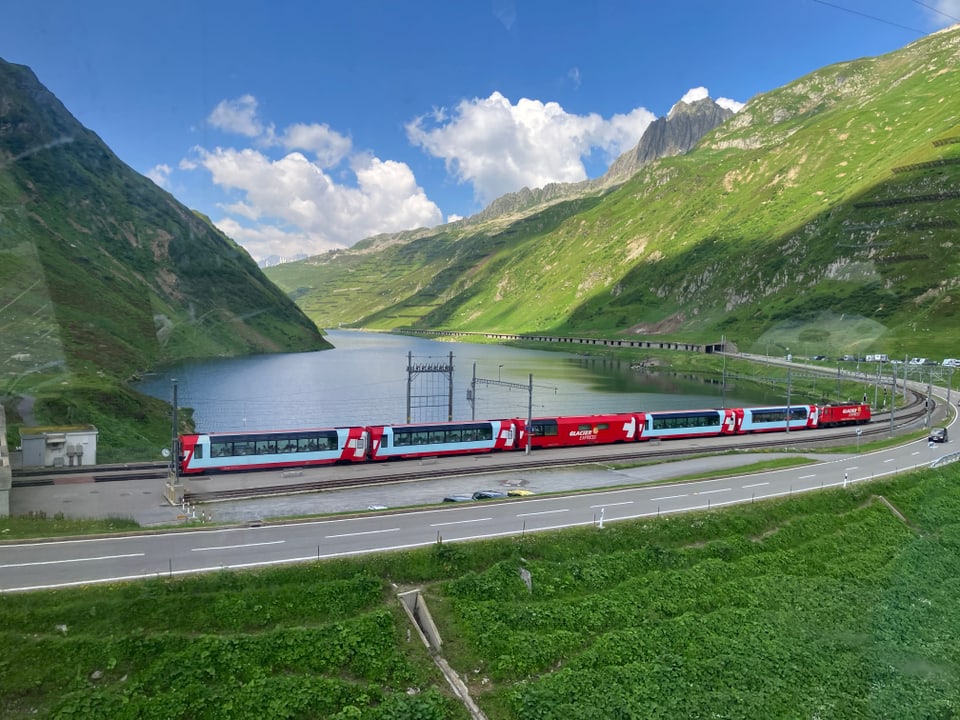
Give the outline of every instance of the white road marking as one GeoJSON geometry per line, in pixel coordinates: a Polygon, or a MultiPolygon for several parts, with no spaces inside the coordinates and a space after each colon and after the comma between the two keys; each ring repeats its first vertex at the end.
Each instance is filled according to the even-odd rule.
{"type": "Polygon", "coordinates": [[[674,499],[689,497],[686,493],[681,495],[668,496],[652,498],[653,501],[656,501],[674,499]]]}
{"type": "Polygon", "coordinates": [[[482,522],[492,520],[491,516],[484,518],[478,518],[465,520],[445,522],[443,523],[434,523],[429,526],[431,527],[439,527],[451,525],[468,524],[466,523],[482,522]]]}
{"type": "Polygon", "coordinates": [[[254,543],[249,543],[233,545],[217,546],[208,547],[192,548],[190,552],[197,552],[225,550],[261,546],[281,544],[285,543],[285,540],[278,540],[276,541],[254,543]]]}
{"type": "Polygon", "coordinates": [[[142,557],[145,553],[133,553],[130,554],[103,556],[84,558],[67,559],[44,561],[35,562],[6,564],[0,565],[0,569],[49,565],[84,562],[107,560],[135,557],[142,557]]]}
{"type": "Polygon", "coordinates": [[[745,485],[742,486],[743,489],[747,489],[757,487],[765,486],[771,484],[768,482],[764,482],[760,483],[757,483],[745,485]]]}
{"type": "Polygon", "coordinates": [[[566,508],[561,509],[526,513],[520,513],[515,517],[527,517],[543,515],[562,513],[570,511],[566,508]]]}
{"type": "Polygon", "coordinates": [[[333,535],[329,535],[325,536],[325,539],[333,539],[345,537],[349,537],[379,534],[393,532],[398,532],[400,528],[392,528],[390,529],[386,529],[352,533],[348,533],[333,535]]]}

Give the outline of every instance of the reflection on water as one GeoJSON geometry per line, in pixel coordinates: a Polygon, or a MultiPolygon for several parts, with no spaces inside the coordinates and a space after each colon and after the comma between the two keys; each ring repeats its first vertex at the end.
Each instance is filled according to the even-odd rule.
{"type": "MultiPolygon", "coordinates": [[[[722,394],[719,379],[632,369],[628,361],[578,356],[570,353],[511,348],[506,346],[440,342],[416,337],[339,330],[327,332],[336,349],[320,352],[266,355],[190,362],[147,378],[138,386],[143,392],[170,401],[175,378],[180,406],[193,408],[197,429],[208,431],[256,430],[406,422],[408,389],[413,422],[446,421],[450,399],[448,373],[417,373],[408,379],[408,352],[415,366],[447,365],[453,352],[453,420],[527,416],[530,399],[530,375],[533,383],[532,415],[587,414],[633,410],[676,409],[721,406],[722,394]],[[474,406],[467,399],[475,369],[477,381],[474,406]]],[[[727,384],[725,397],[727,406],[778,403],[771,395],[727,384]]]]}

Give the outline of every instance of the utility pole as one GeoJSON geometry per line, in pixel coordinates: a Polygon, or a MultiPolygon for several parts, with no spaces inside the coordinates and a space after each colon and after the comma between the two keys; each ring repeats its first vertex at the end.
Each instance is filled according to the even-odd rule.
{"type": "Polygon", "coordinates": [[[721,351],[723,354],[722,377],[722,402],[721,407],[725,409],[725,383],[726,377],[725,372],[726,358],[725,341],[725,337],[726,336],[722,335],[721,340],[721,351]]]}
{"type": "MultiPolygon", "coordinates": [[[[528,394],[528,409],[526,425],[527,429],[525,451],[528,455],[531,450],[532,402],[534,385],[532,372],[529,375],[528,384],[524,385],[513,382],[480,378],[476,377],[476,363],[474,363],[471,387],[467,392],[467,398],[471,402],[472,412],[472,419],[475,419],[476,390],[478,385],[484,385],[505,387],[509,389],[517,389],[526,390],[528,394]]],[[[552,389],[556,394],[557,388],[554,386],[536,386],[543,388],[552,389]]]]}
{"type": "Polygon", "coordinates": [[[890,434],[892,437],[894,430],[894,420],[896,400],[896,393],[897,389],[896,382],[896,365],[891,363],[891,396],[890,419],[890,434]]]}
{"type": "Polygon", "coordinates": [[[178,407],[178,385],[176,379],[173,379],[172,417],[171,460],[171,468],[173,475],[175,485],[179,485],[180,480],[179,471],[180,451],[179,430],[178,407]]]}
{"type": "Polygon", "coordinates": [[[788,367],[787,372],[787,389],[786,400],[787,404],[786,415],[786,426],[785,431],[789,434],[790,428],[791,410],[790,406],[791,384],[791,368],[788,367]]]}
{"type": "Polygon", "coordinates": [[[166,500],[172,505],[176,506],[182,503],[184,490],[181,482],[179,465],[181,454],[181,450],[179,438],[178,397],[178,388],[176,379],[173,379],[172,419],[171,432],[170,464],[165,489],[166,500]]]}
{"type": "Polygon", "coordinates": [[[533,384],[533,376],[531,372],[529,375],[529,385],[528,408],[526,443],[525,454],[529,454],[531,450],[531,438],[532,416],[532,406],[533,384]]]}

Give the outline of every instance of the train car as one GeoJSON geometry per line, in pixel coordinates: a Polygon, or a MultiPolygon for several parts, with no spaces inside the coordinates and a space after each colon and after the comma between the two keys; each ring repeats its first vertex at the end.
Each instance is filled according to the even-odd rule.
{"type": "Polygon", "coordinates": [[[787,418],[789,413],[789,430],[798,430],[818,428],[819,408],[815,405],[799,405],[765,407],[745,408],[737,410],[738,422],[737,433],[746,433],[786,431],[788,426],[787,418]]]}
{"type": "Polygon", "coordinates": [[[515,422],[511,420],[481,421],[378,426],[370,427],[370,443],[369,458],[376,461],[403,458],[411,458],[444,455],[471,454],[514,449],[519,432],[515,422]]]}
{"type": "Polygon", "coordinates": [[[369,444],[369,431],[362,427],[261,432],[193,434],[180,436],[180,473],[186,475],[203,473],[267,469],[365,461],[369,444]]]}
{"type": "Polygon", "coordinates": [[[833,405],[824,405],[819,407],[819,427],[831,427],[845,425],[865,424],[870,422],[872,416],[870,405],[865,403],[844,403],[833,405]]]}
{"type": "Polygon", "coordinates": [[[731,435],[735,433],[737,418],[733,409],[707,409],[703,410],[671,411],[655,411],[638,414],[642,419],[639,440],[701,437],[721,435],[731,435]]]}
{"type": "Polygon", "coordinates": [[[636,441],[642,421],[641,415],[634,413],[605,414],[577,416],[541,418],[533,418],[528,425],[526,420],[515,420],[520,432],[517,448],[525,448],[527,441],[526,433],[529,428],[531,449],[544,448],[582,446],[636,441]]]}

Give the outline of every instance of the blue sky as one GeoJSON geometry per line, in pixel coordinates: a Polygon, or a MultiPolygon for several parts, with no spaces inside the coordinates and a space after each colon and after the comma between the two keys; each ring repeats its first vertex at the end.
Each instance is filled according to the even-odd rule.
{"type": "Polygon", "coordinates": [[[960,22],[960,0],[690,0],[674,2],[582,0],[342,0],[338,2],[287,0],[34,0],[6,4],[0,24],[0,58],[28,66],[83,124],[98,134],[122,160],[207,216],[258,259],[345,247],[373,234],[434,225],[473,214],[504,193],[555,181],[570,182],[601,175],[615,157],[635,145],[646,126],[682,99],[707,95],[735,106],[829,64],[893,51],[935,30],[960,22]]]}

